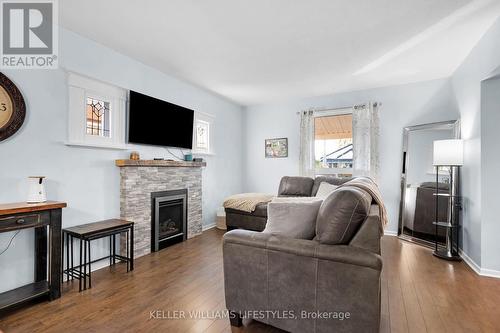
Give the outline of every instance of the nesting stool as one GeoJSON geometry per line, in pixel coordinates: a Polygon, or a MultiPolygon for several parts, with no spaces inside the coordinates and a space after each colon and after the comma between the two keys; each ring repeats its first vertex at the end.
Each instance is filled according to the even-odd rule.
{"type": "Polygon", "coordinates": [[[66,268],[62,273],[67,275],[67,281],[74,279],[79,279],[79,291],[87,290],[87,278],[88,280],[88,286],[90,289],[92,284],[91,273],[91,264],[109,258],[110,266],[115,264],[117,260],[127,262],[127,272],[132,271],[134,267],[133,253],[134,249],[133,241],[134,237],[134,222],[117,219],[111,219],[63,229],[63,236],[66,246],[65,250],[66,254],[66,268]],[[100,239],[108,236],[110,240],[110,255],[93,260],[91,258],[90,244],[92,240],[100,239]],[[116,236],[122,233],[126,233],[125,242],[125,255],[116,254],[116,236]],[[73,239],[79,239],[79,264],[75,267],[74,262],[73,239]]]}

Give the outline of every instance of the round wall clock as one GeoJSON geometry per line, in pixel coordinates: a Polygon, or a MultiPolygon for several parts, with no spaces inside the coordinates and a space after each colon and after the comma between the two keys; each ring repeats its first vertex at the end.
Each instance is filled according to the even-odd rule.
{"type": "Polygon", "coordinates": [[[7,139],[19,130],[23,123],[25,118],[26,108],[23,96],[19,90],[12,81],[0,72],[0,141],[7,139]]]}

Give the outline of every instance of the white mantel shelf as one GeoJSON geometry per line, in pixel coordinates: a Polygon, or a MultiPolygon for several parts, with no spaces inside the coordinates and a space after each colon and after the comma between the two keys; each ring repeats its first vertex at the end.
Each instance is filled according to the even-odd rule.
{"type": "Polygon", "coordinates": [[[115,160],[116,166],[121,167],[205,167],[207,162],[176,161],[172,160],[138,160],[123,159],[119,160],[115,160]]]}

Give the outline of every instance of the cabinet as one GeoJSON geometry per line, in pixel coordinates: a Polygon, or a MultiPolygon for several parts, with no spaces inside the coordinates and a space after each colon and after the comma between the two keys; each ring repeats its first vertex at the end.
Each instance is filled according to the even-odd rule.
{"type": "Polygon", "coordinates": [[[34,282],[26,285],[6,292],[0,293],[0,314],[12,307],[39,297],[47,297],[51,300],[59,298],[61,293],[61,270],[62,266],[61,255],[61,238],[62,208],[66,207],[66,203],[53,201],[33,204],[22,203],[0,204],[0,233],[9,232],[25,229],[33,228],[35,233],[34,242],[34,250],[35,254],[34,267],[34,282]]]}

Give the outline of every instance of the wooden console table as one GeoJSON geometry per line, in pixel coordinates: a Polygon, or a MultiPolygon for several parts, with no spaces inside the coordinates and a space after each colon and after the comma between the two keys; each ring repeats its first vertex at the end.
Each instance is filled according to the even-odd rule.
{"type": "Polygon", "coordinates": [[[0,294],[0,313],[19,304],[39,297],[48,296],[50,300],[59,298],[61,293],[60,289],[61,283],[61,269],[62,265],[61,258],[61,240],[62,208],[67,206],[65,202],[47,201],[48,202],[33,204],[23,203],[0,204],[0,233],[20,230],[30,228],[34,228],[35,234],[34,249],[35,253],[34,276],[34,282],[26,285],[0,294]],[[47,226],[50,230],[47,236],[47,226]]]}

